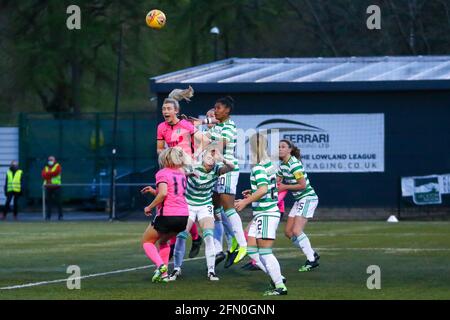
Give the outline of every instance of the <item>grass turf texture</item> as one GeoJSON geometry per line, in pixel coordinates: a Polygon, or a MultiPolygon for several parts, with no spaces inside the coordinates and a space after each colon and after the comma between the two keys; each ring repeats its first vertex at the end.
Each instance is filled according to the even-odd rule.
{"type": "MultiPolygon", "coordinates": [[[[10,290],[0,290],[0,299],[318,299],[450,299],[450,222],[401,222],[395,225],[382,222],[311,222],[306,231],[313,245],[321,255],[320,267],[308,273],[298,273],[298,268],[306,259],[283,235],[284,222],[280,225],[274,251],[281,264],[282,272],[287,278],[288,295],[280,297],[262,297],[269,281],[266,275],[258,271],[246,271],[239,269],[247,260],[228,269],[223,269],[223,263],[218,266],[217,272],[220,282],[210,282],[206,280],[205,259],[185,261],[182,278],[176,282],[165,284],[150,283],[154,267],[127,272],[82,279],[81,290],[68,290],[64,282],[10,290]],[[378,265],[381,269],[381,290],[368,290],[365,284],[369,275],[365,272],[369,265],[378,265]]],[[[150,265],[139,243],[147,224],[142,222],[63,222],[59,223],[0,223],[0,287],[67,278],[66,269],[68,265],[80,265],[81,276],[150,265]]],[[[199,256],[203,255],[204,244],[199,256]]],[[[187,252],[190,247],[190,240],[187,245],[187,252]]]]}

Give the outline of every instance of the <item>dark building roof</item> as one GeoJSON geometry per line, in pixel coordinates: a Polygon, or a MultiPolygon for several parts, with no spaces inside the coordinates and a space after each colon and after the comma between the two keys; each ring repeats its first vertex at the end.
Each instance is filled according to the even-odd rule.
{"type": "Polygon", "coordinates": [[[181,70],[151,78],[151,89],[155,92],[165,92],[177,87],[185,87],[191,84],[198,92],[241,92],[280,91],[329,91],[392,90],[431,90],[450,89],[450,56],[401,56],[399,57],[357,57],[335,58],[273,58],[267,59],[249,58],[232,58],[181,70]]]}

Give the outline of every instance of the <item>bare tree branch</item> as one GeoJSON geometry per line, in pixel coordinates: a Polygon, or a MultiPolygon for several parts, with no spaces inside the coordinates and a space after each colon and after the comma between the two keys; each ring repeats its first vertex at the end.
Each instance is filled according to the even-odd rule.
{"type": "Polygon", "coordinates": [[[401,34],[403,39],[409,50],[413,53],[410,46],[409,42],[409,38],[402,26],[402,23],[399,16],[397,12],[398,12],[397,9],[392,0],[387,0],[387,1],[390,6],[397,24],[397,26],[401,34]]]}
{"type": "MultiPolygon", "coordinates": [[[[320,31],[320,37],[325,44],[331,49],[334,55],[334,56],[338,56],[339,54],[333,43],[329,37],[323,25],[314,8],[309,1],[310,0],[305,0],[305,1],[309,7],[315,20],[319,27],[320,31]]],[[[302,14],[298,7],[291,1],[293,0],[287,0],[288,4],[290,5],[300,18],[302,18],[302,14]]]]}

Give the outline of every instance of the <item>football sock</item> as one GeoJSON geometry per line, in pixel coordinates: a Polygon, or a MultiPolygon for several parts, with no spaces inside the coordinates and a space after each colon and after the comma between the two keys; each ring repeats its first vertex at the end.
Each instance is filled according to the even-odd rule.
{"type": "Polygon", "coordinates": [[[193,240],[197,240],[199,237],[198,229],[196,224],[194,223],[191,228],[190,232],[192,239],[193,240]]]}
{"type": "Polygon", "coordinates": [[[158,267],[164,263],[163,260],[159,254],[157,249],[155,245],[153,243],[147,242],[143,244],[143,248],[148,258],[158,267]]]}
{"type": "Polygon", "coordinates": [[[182,231],[177,235],[176,240],[174,251],[174,268],[180,268],[182,265],[185,253],[186,247],[186,240],[188,235],[186,231],[182,231]]]}
{"type": "Polygon", "coordinates": [[[216,220],[214,224],[214,238],[215,252],[218,253],[222,252],[223,250],[223,246],[222,241],[224,228],[221,220],[216,220]]]}
{"type": "Polygon", "coordinates": [[[267,272],[276,286],[279,285],[283,284],[283,278],[281,274],[281,271],[279,263],[275,256],[273,255],[272,250],[271,248],[259,248],[259,253],[262,264],[263,263],[266,268],[267,272]]]}
{"type": "Polygon", "coordinates": [[[170,251],[170,247],[169,243],[159,244],[159,254],[163,262],[167,267],[168,265],[170,251]]]}
{"type": "Polygon", "coordinates": [[[231,252],[231,249],[233,245],[233,238],[235,238],[231,223],[230,223],[229,219],[226,215],[224,211],[222,209],[221,215],[222,223],[224,227],[225,238],[227,243],[228,251],[231,252]]]}
{"type": "Polygon", "coordinates": [[[212,272],[215,273],[215,248],[213,236],[213,229],[206,229],[204,230],[203,231],[203,236],[205,243],[205,253],[208,272],[212,272]]]}
{"type": "Polygon", "coordinates": [[[301,249],[306,256],[309,261],[313,261],[315,260],[314,255],[314,250],[312,249],[310,241],[308,237],[307,237],[305,233],[302,233],[298,236],[293,236],[291,239],[294,245],[301,249]]]}
{"type": "Polygon", "coordinates": [[[246,238],[245,240],[244,232],[241,219],[239,215],[234,208],[232,208],[227,210],[226,209],[225,213],[228,218],[230,222],[235,236],[237,241],[238,242],[240,247],[246,247],[247,245],[246,238]]]}
{"type": "Polygon", "coordinates": [[[247,253],[252,260],[252,263],[254,263],[262,270],[266,273],[267,273],[267,270],[263,263],[261,262],[258,250],[258,248],[254,246],[248,246],[247,251],[247,253]]]}

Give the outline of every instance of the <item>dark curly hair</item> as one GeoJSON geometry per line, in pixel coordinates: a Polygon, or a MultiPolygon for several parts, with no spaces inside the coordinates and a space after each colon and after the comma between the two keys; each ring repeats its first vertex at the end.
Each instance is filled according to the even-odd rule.
{"type": "Polygon", "coordinates": [[[228,96],[220,98],[215,102],[218,103],[219,103],[225,106],[230,109],[230,114],[233,110],[234,106],[234,100],[231,96],[228,96]]]}

